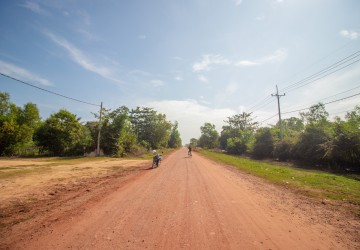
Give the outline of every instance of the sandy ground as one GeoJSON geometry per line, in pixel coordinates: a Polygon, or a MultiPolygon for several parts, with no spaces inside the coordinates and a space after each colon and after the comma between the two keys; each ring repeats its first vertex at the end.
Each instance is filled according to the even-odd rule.
{"type": "MultiPolygon", "coordinates": [[[[45,199],[39,199],[24,205],[25,209],[7,217],[4,211],[2,217],[11,222],[9,218],[13,218],[13,226],[6,225],[2,231],[0,248],[5,249],[360,249],[359,220],[338,208],[339,204],[306,198],[282,187],[275,186],[255,177],[212,162],[195,153],[191,158],[187,156],[186,149],[181,149],[165,157],[159,168],[149,170],[149,162],[132,162],[128,171],[108,172],[97,177],[82,178],[80,183],[71,183],[64,186],[69,188],[53,190],[55,185],[48,185],[52,193],[45,199]],[[17,219],[17,214],[24,214],[17,219]]],[[[99,161],[99,169],[108,163],[99,161]]],[[[109,163],[121,165],[120,161],[109,163]]],[[[82,167],[87,168],[88,162],[82,167]]]]}

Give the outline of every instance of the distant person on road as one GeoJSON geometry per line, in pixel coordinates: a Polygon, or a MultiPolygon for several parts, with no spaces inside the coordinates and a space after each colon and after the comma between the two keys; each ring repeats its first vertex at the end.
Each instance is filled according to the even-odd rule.
{"type": "Polygon", "coordinates": [[[192,156],[192,148],[190,144],[188,147],[188,155],[191,156],[192,156]]]}

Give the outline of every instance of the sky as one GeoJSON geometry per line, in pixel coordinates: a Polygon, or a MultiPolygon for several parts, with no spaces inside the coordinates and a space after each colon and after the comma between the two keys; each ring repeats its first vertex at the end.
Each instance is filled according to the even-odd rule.
{"type": "Polygon", "coordinates": [[[121,106],[133,107],[150,107],[163,114],[173,123],[178,120],[180,134],[184,144],[201,135],[200,128],[206,122],[214,123],[219,133],[227,117],[244,112],[252,112],[252,117],[262,126],[274,125],[278,120],[278,112],[276,85],[279,91],[281,108],[282,118],[298,117],[300,111],[320,102],[324,102],[332,120],[335,115],[341,117],[360,103],[360,55],[360,1],[356,0],[131,0],[1,0],[0,7],[0,74],[0,91],[9,93],[12,102],[22,107],[27,102],[36,103],[43,119],[63,108],[77,115],[83,122],[93,120],[101,102],[105,108],[113,110],[121,106]],[[39,88],[84,102],[79,102],[51,94],[39,88]],[[16,78],[37,87],[32,87],[5,76],[16,78]]]}

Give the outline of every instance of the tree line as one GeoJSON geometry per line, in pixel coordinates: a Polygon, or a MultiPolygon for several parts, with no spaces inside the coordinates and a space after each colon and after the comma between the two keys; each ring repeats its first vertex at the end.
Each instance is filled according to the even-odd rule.
{"type": "Polygon", "coordinates": [[[333,171],[360,171],[360,106],[356,106],[352,111],[346,113],[344,121],[340,117],[336,117],[333,122],[328,120],[329,115],[325,108],[325,104],[319,103],[310,108],[308,112],[304,112],[300,113],[300,118],[293,117],[282,120],[282,133],[284,137],[280,138],[280,126],[279,122],[275,125],[268,127],[259,127],[259,124],[253,120],[251,113],[244,112],[227,118],[220,134],[217,131],[214,124],[206,123],[200,128],[201,132],[200,139],[192,138],[189,143],[193,146],[197,146],[208,149],[220,149],[225,151],[230,154],[241,155],[249,155],[256,159],[273,159],[283,161],[293,161],[310,166],[329,169],[333,171]]]}
{"type": "Polygon", "coordinates": [[[122,106],[114,110],[102,109],[102,121],[99,125],[99,114],[94,114],[94,121],[82,123],[80,118],[65,109],[61,109],[44,120],[41,119],[37,105],[30,102],[25,104],[23,107],[19,107],[10,101],[10,95],[4,92],[0,92],[0,156],[36,156],[40,155],[59,156],[76,156],[91,152],[96,149],[99,129],[101,129],[100,146],[105,155],[121,157],[130,154],[139,154],[147,150],[170,147],[171,148],[176,148],[182,145],[177,122],[173,123],[166,120],[166,116],[149,107],[139,107],[132,109],[122,106]]]}

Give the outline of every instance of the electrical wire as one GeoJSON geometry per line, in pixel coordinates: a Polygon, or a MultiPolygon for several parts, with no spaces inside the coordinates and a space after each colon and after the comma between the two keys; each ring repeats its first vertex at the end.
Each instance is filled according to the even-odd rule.
{"type": "MultiPolygon", "coordinates": [[[[360,93],[359,93],[349,96],[339,99],[325,103],[323,104],[325,105],[333,103],[347,99],[351,98],[352,97],[360,95],[360,93]]],[[[305,109],[300,109],[292,111],[290,111],[282,113],[283,114],[285,114],[297,112],[309,109],[310,108],[303,108],[305,109]]]]}
{"type": "MultiPolygon", "coordinates": [[[[329,96],[319,100],[318,102],[317,100],[317,103],[330,98],[346,93],[354,90],[360,88],[360,84],[359,86],[357,86],[353,88],[349,89],[339,93],[329,96]]],[[[299,108],[305,106],[307,106],[315,102],[311,102],[309,103],[295,107],[293,108],[299,108]]],[[[287,112],[286,110],[283,112],[287,112]]],[[[289,110],[291,108],[290,106],[289,110]]]]}
{"type": "Polygon", "coordinates": [[[353,61],[353,60],[358,58],[360,55],[360,51],[358,51],[348,56],[329,66],[311,75],[284,88],[279,91],[288,93],[295,90],[299,88],[307,85],[311,83],[319,80],[340,70],[350,66],[360,61],[360,59],[353,61]],[[340,66],[347,63],[349,62],[351,62],[350,63],[340,68],[337,68],[340,66]],[[330,71],[332,71],[326,75],[322,75],[330,71]]]}
{"type": "Polygon", "coordinates": [[[47,90],[29,83],[26,82],[15,78],[8,75],[4,74],[0,72],[0,76],[1,75],[8,78],[21,83],[32,87],[49,93],[52,94],[68,99],[85,104],[95,106],[100,107],[100,105],[91,103],[89,102],[84,101],[70,97],[64,95],[51,91],[47,90]]]}

